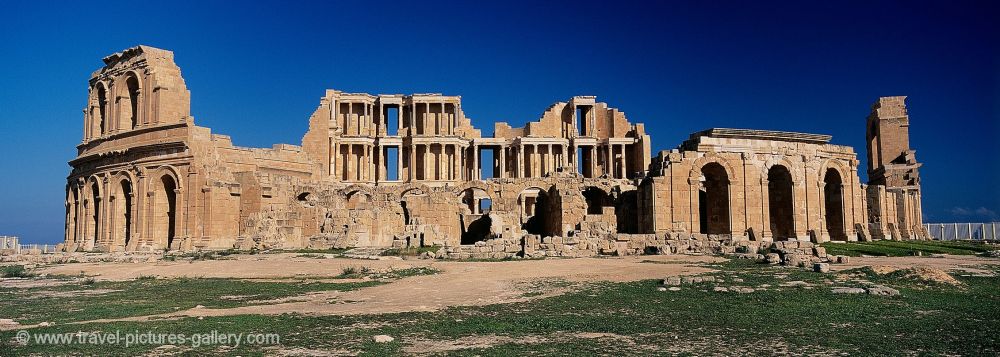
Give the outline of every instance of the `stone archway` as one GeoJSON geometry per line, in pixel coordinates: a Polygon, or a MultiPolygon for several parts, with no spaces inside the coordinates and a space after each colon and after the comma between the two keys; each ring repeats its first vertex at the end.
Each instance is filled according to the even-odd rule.
{"type": "Polygon", "coordinates": [[[519,194],[518,203],[520,207],[522,224],[522,228],[530,234],[545,236],[550,235],[547,229],[547,225],[550,214],[550,198],[547,192],[541,188],[531,187],[524,190],[519,194]]]}
{"type": "Polygon", "coordinates": [[[90,184],[90,201],[88,207],[87,214],[85,218],[89,220],[87,223],[86,237],[89,241],[88,246],[92,248],[96,247],[99,241],[100,233],[100,225],[101,199],[98,181],[94,179],[90,184]]]}
{"type": "Polygon", "coordinates": [[[115,188],[117,191],[112,201],[111,240],[112,244],[125,249],[130,245],[133,232],[132,216],[133,198],[133,188],[130,180],[126,178],[122,178],[117,184],[115,188]]]}
{"type": "Polygon", "coordinates": [[[793,179],[791,173],[788,168],[783,165],[774,165],[769,169],[767,174],[768,184],[768,201],[771,233],[775,240],[784,240],[795,236],[794,215],[794,200],[793,179]]]}
{"type": "Polygon", "coordinates": [[[176,181],[172,175],[165,174],[155,183],[156,188],[152,202],[152,206],[153,213],[150,218],[151,235],[154,240],[161,242],[166,250],[174,249],[174,243],[176,236],[177,206],[177,196],[176,191],[178,186],[176,181]]]}
{"type": "Polygon", "coordinates": [[[487,191],[479,187],[470,187],[461,191],[458,197],[464,207],[468,208],[468,214],[459,214],[461,230],[461,244],[466,245],[471,244],[491,238],[493,220],[489,213],[492,207],[492,200],[487,191]]]}
{"type": "Polygon", "coordinates": [[[832,168],[828,168],[824,176],[824,189],[825,223],[831,240],[842,240],[846,242],[847,238],[844,223],[844,204],[842,177],[836,169],[832,168]]]}
{"type": "Polygon", "coordinates": [[[587,215],[598,215],[603,214],[604,207],[613,206],[609,195],[603,190],[597,187],[592,186],[585,188],[582,194],[587,206],[587,215]]]}
{"type": "Polygon", "coordinates": [[[725,168],[720,163],[712,162],[703,166],[701,170],[700,185],[698,194],[699,206],[699,229],[702,234],[731,234],[730,217],[730,211],[729,178],[725,168]]]}

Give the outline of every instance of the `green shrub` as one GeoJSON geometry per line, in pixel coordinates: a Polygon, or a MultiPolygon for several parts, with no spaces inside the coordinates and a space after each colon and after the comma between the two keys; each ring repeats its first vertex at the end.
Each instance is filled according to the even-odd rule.
{"type": "Polygon", "coordinates": [[[0,276],[7,278],[25,278],[30,277],[35,275],[28,271],[24,266],[20,265],[9,265],[0,267],[0,276]]]}

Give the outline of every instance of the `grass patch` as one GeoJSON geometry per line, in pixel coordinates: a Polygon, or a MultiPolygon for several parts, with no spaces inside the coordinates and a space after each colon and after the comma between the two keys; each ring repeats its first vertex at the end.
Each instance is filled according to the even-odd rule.
{"type": "Polygon", "coordinates": [[[300,295],[308,292],[337,290],[344,291],[382,284],[377,281],[352,283],[286,282],[263,282],[229,279],[184,278],[180,279],[141,279],[126,281],[96,281],[92,278],[84,278],[75,283],[56,287],[45,287],[6,291],[0,297],[5,301],[17,301],[10,304],[0,304],[0,315],[23,323],[82,321],[159,314],[192,308],[198,305],[214,308],[225,308],[258,304],[253,301],[235,301],[220,298],[224,296],[254,296],[255,301],[269,300],[300,295]],[[55,297],[45,294],[51,291],[70,292],[79,294],[61,294],[55,297]],[[103,292],[99,294],[87,293],[92,291],[103,292]]]}
{"type": "Polygon", "coordinates": [[[342,269],[341,274],[334,277],[336,279],[358,279],[367,277],[375,279],[397,279],[414,276],[425,275],[431,275],[440,272],[435,269],[427,267],[420,267],[392,270],[385,272],[376,272],[367,267],[359,267],[349,266],[342,269]]]}
{"type": "Polygon", "coordinates": [[[827,242],[822,244],[828,254],[852,256],[868,255],[873,256],[913,256],[919,253],[924,255],[933,254],[973,255],[988,251],[997,249],[996,247],[980,242],[944,241],[891,241],[884,240],[869,242],[827,242]]]}
{"type": "Polygon", "coordinates": [[[354,248],[332,248],[328,249],[306,249],[284,250],[271,250],[264,252],[268,254],[287,253],[312,254],[332,254],[339,255],[344,253],[354,248]]]}
{"type": "Polygon", "coordinates": [[[422,255],[427,252],[436,253],[442,247],[438,246],[427,246],[425,247],[395,248],[385,250],[379,255],[384,256],[418,256],[422,255]]]}
{"type": "Polygon", "coordinates": [[[26,278],[31,277],[35,275],[29,271],[22,265],[6,265],[4,266],[0,266],[0,277],[7,278],[26,278]]]}

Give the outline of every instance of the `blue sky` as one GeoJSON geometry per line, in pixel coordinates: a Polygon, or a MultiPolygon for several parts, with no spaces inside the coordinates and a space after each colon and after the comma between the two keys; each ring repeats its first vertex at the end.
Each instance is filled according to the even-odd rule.
{"type": "Polygon", "coordinates": [[[833,134],[834,143],[853,146],[864,161],[865,117],[878,96],[907,95],[911,118],[911,144],[923,166],[924,210],[928,222],[997,220],[1000,209],[1000,61],[1000,16],[996,5],[986,1],[732,2],[727,1],[503,2],[342,2],[278,1],[85,2],[35,1],[5,3],[0,19],[0,194],[0,234],[20,235],[27,242],[53,243],[62,240],[65,178],[81,135],[88,76],[102,65],[101,57],[141,43],[172,50],[192,93],[192,112],[198,124],[232,136],[237,145],[268,147],[275,142],[298,144],[325,88],[374,93],[437,92],[462,96],[465,113],[488,135],[496,120],[518,125],[537,118],[549,104],[577,95],[592,95],[624,111],[633,122],[645,122],[656,151],[673,148],[692,132],[711,127],[741,127],[833,134]]]}

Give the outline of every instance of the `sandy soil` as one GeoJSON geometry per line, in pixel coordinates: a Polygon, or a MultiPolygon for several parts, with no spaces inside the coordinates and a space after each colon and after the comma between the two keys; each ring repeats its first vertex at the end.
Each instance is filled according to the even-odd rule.
{"type": "Polygon", "coordinates": [[[982,274],[992,274],[992,270],[984,266],[991,265],[1000,265],[1000,260],[993,258],[986,258],[974,256],[948,255],[936,255],[934,256],[890,257],[851,257],[849,264],[831,264],[831,270],[837,271],[867,266],[874,267],[887,267],[895,269],[903,269],[921,267],[961,273],[982,274]]]}
{"type": "Polygon", "coordinates": [[[41,269],[42,273],[75,275],[83,273],[98,280],[126,280],[149,274],[164,278],[179,277],[201,277],[269,279],[293,277],[308,278],[327,278],[340,274],[345,267],[365,267],[376,270],[401,269],[416,267],[430,267],[442,271],[438,274],[408,277],[389,284],[345,292],[336,291],[313,293],[273,304],[225,309],[198,308],[163,315],[136,317],[127,320],[189,316],[218,316],[222,315],[299,313],[326,315],[385,313],[415,311],[433,311],[452,306],[482,305],[523,301],[560,294],[566,291],[566,286],[545,287],[545,283],[560,280],[575,283],[602,281],[622,282],[710,272],[703,264],[724,260],[718,257],[702,256],[652,256],[613,258],[552,259],[500,262],[456,262],[425,260],[375,260],[302,258],[292,254],[238,256],[231,260],[188,261],[144,263],[89,263],[60,265],[41,269]],[[529,291],[537,292],[540,285],[542,290],[540,295],[524,296],[529,291]]]}

